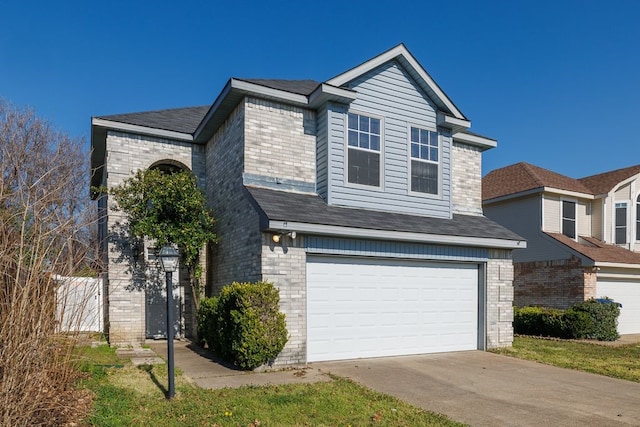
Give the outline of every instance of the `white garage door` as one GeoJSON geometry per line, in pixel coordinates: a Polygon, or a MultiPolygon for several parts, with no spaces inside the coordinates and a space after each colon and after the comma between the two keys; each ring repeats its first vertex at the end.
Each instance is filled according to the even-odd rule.
{"type": "Polygon", "coordinates": [[[640,282],[618,281],[609,280],[605,281],[598,280],[597,285],[597,292],[598,298],[606,296],[622,304],[618,321],[618,332],[621,334],[631,334],[640,333],[640,282]]]}
{"type": "Polygon", "coordinates": [[[478,349],[478,270],[475,264],[432,263],[397,260],[327,257],[309,257],[307,265],[308,303],[308,361],[317,361],[469,350],[478,349]]]}

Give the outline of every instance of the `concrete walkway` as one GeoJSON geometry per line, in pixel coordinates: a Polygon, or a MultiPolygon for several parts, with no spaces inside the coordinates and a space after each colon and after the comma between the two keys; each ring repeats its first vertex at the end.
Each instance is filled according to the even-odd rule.
{"type": "MultiPolygon", "coordinates": [[[[640,384],[572,370],[564,369],[486,352],[476,351],[314,363],[304,368],[258,373],[237,370],[215,359],[211,354],[192,343],[175,341],[175,364],[200,387],[211,389],[252,385],[273,385],[322,381],[330,381],[329,373],[351,379],[370,388],[396,397],[426,410],[447,415],[452,419],[474,426],[640,426],[640,384]]],[[[166,359],[166,341],[150,342],[151,350],[166,359]]],[[[638,335],[639,341],[632,337],[626,339],[628,344],[640,342],[638,335]]]]}
{"type": "MultiPolygon", "coordinates": [[[[308,383],[331,380],[329,376],[309,367],[296,368],[267,372],[256,372],[239,370],[232,366],[218,359],[206,350],[191,342],[174,341],[174,356],[175,366],[182,370],[185,375],[189,377],[199,386],[207,389],[232,388],[253,385],[276,385],[285,384],[308,383]]],[[[167,353],[166,341],[156,341],[148,343],[150,348],[165,360],[167,353]]]]}

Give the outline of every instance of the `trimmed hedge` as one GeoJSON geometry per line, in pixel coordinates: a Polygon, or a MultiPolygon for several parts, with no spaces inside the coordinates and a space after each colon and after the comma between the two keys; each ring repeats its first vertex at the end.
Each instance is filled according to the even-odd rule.
{"type": "Polygon", "coordinates": [[[601,300],[590,299],[581,303],[576,304],[566,310],[538,307],[514,307],[514,332],[518,334],[544,336],[571,339],[595,339],[603,341],[614,341],[619,337],[617,330],[617,321],[620,311],[617,303],[607,299],[601,300]]]}
{"type": "Polygon", "coordinates": [[[271,283],[262,281],[253,283],[233,283],[224,287],[218,297],[203,299],[198,314],[198,330],[201,338],[213,352],[243,369],[253,369],[272,362],[283,349],[288,339],[284,313],[279,313],[279,292],[271,283]]]}

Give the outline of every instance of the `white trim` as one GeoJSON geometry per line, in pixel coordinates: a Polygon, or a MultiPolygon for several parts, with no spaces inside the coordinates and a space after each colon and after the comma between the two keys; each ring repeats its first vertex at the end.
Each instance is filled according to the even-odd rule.
{"type": "Polygon", "coordinates": [[[598,196],[591,195],[584,193],[575,192],[566,190],[562,190],[550,187],[538,187],[532,189],[510,194],[489,199],[483,200],[483,204],[487,204],[487,205],[512,199],[540,193],[545,193],[571,197],[579,199],[596,200],[598,196]]]}
{"type": "Polygon", "coordinates": [[[113,121],[99,118],[92,118],[91,126],[94,126],[131,133],[141,134],[189,142],[193,142],[194,140],[193,135],[174,131],[159,129],[113,121]]]}
{"type": "Polygon", "coordinates": [[[350,89],[336,87],[322,82],[318,87],[308,98],[308,104],[313,107],[318,107],[325,101],[332,98],[340,98],[348,102],[353,101],[357,99],[357,92],[350,89]]]}
{"type": "Polygon", "coordinates": [[[371,191],[379,191],[383,192],[385,187],[385,166],[384,162],[385,158],[384,154],[385,140],[385,124],[384,117],[357,110],[347,110],[344,114],[344,139],[343,144],[344,150],[343,154],[344,158],[344,186],[348,188],[354,188],[363,189],[371,191]],[[348,131],[349,133],[348,117],[350,113],[370,118],[378,119],[380,122],[380,148],[378,152],[380,157],[379,162],[379,185],[377,186],[355,183],[349,182],[349,149],[352,148],[364,151],[376,153],[374,150],[348,146],[348,131]]]}
{"type": "Polygon", "coordinates": [[[370,238],[384,240],[407,241],[465,246],[485,247],[511,249],[521,249],[526,248],[526,240],[511,240],[503,239],[459,236],[397,231],[368,229],[320,224],[314,224],[284,221],[279,221],[271,220],[268,225],[269,230],[288,231],[294,231],[302,233],[360,238],[370,238]]]}
{"type": "MultiPolygon", "coordinates": [[[[595,262],[594,265],[595,267],[608,268],[619,268],[632,269],[636,269],[640,270],[640,264],[630,264],[610,262],[595,262]]],[[[599,277],[612,276],[619,277],[623,277],[620,275],[616,275],[611,272],[602,273],[598,272],[597,275],[599,277]]],[[[636,277],[638,276],[633,276],[636,277]]]]}
{"type": "Polygon", "coordinates": [[[450,116],[451,115],[443,114],[442,112],[438,112],[437,117],[437,125],[443,127],[454,129],[462,128],[467,129],[471,127],[471,123],[469,120],[450,116]]]}
{"type": "Polygon", "coordinates": [[[468,133],[462,132],[455,132],[452,136],[454,142],[459,142],[467,144],[479,146],[483,148],[494,148],[498,145],[496,140],[478,135],[473,135],[468,133]]]}
{"type": "Polygon", "coordinates": [[[326,82],[334,86],[341,86],[370,71],[385,63],[401,56],[408,63],[439,99],[452,113],[455,117],[462,120],[466,120],[463,114],[457,109],[453,103],[444,93],[424,69],[410,53],[403,44],[401,44],[331,79],[326,82]]]}
{"type": "Polygon", "coordinates": [[[442,191],[443,185],[442,180],[443,168],[441,159],[443,150],[442,135],[438,132],[437,128],[433,128],[407,122],[406,130],[407,130],[407,183],[407,194],[411,196],[441,200],[442,198],[442,191]],[[411,176],[412,170],[412,160],[420,161],[431,164],[436,164],[438,168],[438,172],[437,193],[426,193],[412,190],[411,176]],[[425,130],[431,132],[435,132],[437,135],[438,162],[419,158],[414,159],[412,156],[412,151],[411,128],[415,128],[419,130],[425,130]]]}

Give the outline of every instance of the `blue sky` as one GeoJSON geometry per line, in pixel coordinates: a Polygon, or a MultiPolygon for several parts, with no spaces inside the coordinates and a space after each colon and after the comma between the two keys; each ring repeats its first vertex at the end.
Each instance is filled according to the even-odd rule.
{"type": "Polygon", "coordinates": [[[400,43],[404,44],[472,122],[472,131],[497,139],[498,147],[484,154],[483,173],[523,160],[576,178],[640,163],[640,145],[636,128],[640,112],[640,0],[437,1],[222,1],[59,1],[40,0],[17,2],[2,1],[0,10],[0,96],[19,106],[29,106],[70,135],[89,139],[91,116],[211,104],[230,77],[304,79],[324,81],[400,43]]]}

